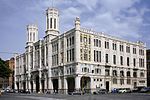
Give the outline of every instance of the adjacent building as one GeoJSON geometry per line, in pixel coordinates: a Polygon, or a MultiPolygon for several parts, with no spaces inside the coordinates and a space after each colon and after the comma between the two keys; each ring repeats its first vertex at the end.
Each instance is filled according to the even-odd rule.
{"type": "Polygon", "coordinates": [[[15,88],[18,89],[30,90],[32,92],[44,92],[48,91],[52,93],[53,92],[66,93],[74,91],[93,92],[97,88],[104,88],[110,91],[114,88],[132,88],[140,86],[147,86],[146,53],[146,47],[144,43],[140,42],[131,42],[108,35],[102,32],[96,32],[89,29],[82,28],[80,25],[80,21],[79,17],[76,18],[74,24],[74,28],[71,29],[64,33],[59,33],[59,11],[55,8],[48,8],[46,11],[46,28],[45,35],[42,40],[38,40],[38,29],[37,25],[27,25],[27,40],[25,50],[26,50],[23,54],[15,56],[15,88]]]}
{"type": "Polygon", "coordinates": [[[9,59],[11,60],[7,60],[5,61],[9,68],[12,72],[8,78],[1,78],[0,76],[0,88],[3,88],[4,89],[8,87],[10,88],[14,88],[14,66],[15,68],[14,60],[15,62],[14,58],[9,59]]]}

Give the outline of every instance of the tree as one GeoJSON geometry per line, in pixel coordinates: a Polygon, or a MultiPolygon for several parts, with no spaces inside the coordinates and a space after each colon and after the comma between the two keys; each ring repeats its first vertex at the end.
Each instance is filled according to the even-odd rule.
{"type": "Polygon", "coordinates": [[[11,70],[9,69],[9,65],[3,60],[0,58],[0,77],[3,78],[8,78],[10,76],[11,70]]]}

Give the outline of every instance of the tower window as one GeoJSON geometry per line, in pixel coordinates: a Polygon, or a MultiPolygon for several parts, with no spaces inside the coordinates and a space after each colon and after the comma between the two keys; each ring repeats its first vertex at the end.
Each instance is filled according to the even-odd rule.
{"type": "Polygon", "coordinates": [[[47,29],[49,29],[49,18],[47,18],[47,29]]]}
{"type": "Polygon", "coordinates": [[[56,29],[56,19],[54,19],[54,29],[56,29]]]}
{"type": "Polygon", "coordinates": [[[50,28],[52,28],[52,18],[50,18],[50,28]]]}

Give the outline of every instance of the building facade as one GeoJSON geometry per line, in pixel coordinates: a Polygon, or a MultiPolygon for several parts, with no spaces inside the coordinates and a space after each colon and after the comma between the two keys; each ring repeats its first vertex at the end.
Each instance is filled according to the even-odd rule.
{"type": "Polygon", "coordinates": [[[146,58],[147,64],[147,86],[150,87],[150,49],[149,49],[147,50],[146,51],[146,57],[147,59],[146,58]]]}
{"type": "Polygon", "coordinates": [[[104,88],[110,91],[114,88],[132,88],[140,86],[147,86],[146,67],[146,47],[144,43],[140,42],[131,42],[107,35],[102,32],[96,32],[80,27],[80,21],[79,17],[76,18],[74,24],[74,28],[64,33],[60,34],[59,31],[59,14],[57,9],[53,8],[48,8],[46,11],[46,29],[44,38],[41,40],[38,39],[38,29],[36,25],[27,25],[27,32],[28,36],[26,45],[25,49],[25,53],[16,56],[15,65],[16,63],[15,70],[15,89],[27,89],[33,92],[44,92],[48,91],[53,92],[66,93],[74,91],[93,92],[97,88],[104,88]]]}

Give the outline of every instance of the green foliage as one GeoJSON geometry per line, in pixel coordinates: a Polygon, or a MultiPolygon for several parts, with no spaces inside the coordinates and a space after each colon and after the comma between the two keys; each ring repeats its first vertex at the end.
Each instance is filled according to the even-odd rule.
{"type": "Polygon", "coordinates": [[[4,78],[8,78],[10,76],[11,70],[9,69],[9,65],[4,61],[0,58],[0,77],[4,78]]]}

